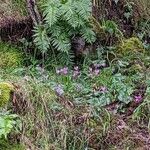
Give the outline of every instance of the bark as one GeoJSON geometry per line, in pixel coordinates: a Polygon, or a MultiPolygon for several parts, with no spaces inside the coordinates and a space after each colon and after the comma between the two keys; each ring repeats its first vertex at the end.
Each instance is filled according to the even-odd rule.
{"type": "Polygon", "coordinates": [[[36,0],[26,0],[27,4],[27,7],[29,15],[31,18],[34,24],[40,24],[41,23],[41,19],[40,12],[39,14],[38,8],[36,4],[36,0]]]}

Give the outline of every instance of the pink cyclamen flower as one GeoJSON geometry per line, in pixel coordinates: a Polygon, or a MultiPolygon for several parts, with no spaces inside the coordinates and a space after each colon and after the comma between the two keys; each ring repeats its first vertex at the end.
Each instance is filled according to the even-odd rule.
{"type": "Polygon", "coordinates": [[[93,66],[96,68],[98,68],[102,65],[98,64],[95,64],[93,66]]]}
{"type": "Polygon", "coordinates": [[[80,74],[80,71],[73,71],[73,78],[77,78],[80,74]]]}
{"type": "Polygon", "coordinates": [[[57,69],[56,68],[56,73],[60,75],[67,75],[68,73],[68,67],[63,67],[65,68],[57,69]]]}
{"type": "Polygon", "coordinates": [[[64,92],[63,88],[59,85],[54,88],[54,89],[56,93],[58,96],[62,96],[64,93],[64,92]]]}
{"type": "Polygon", "coordinates": [[[93,72],[93,74],[97,76],[98,74],[99,76],[100,70],[101,69],[95,69],[93,72]]]}
{"type": "Polygon", "coordinates": [[[79,68],[80,67],[76,66],[74,68],[73,74],[73,78],[77,78],[80,74],[79,68]]]}
{"type": "Polygon", "coordinates": [[[142,101],[142,96],[140,95],[135,95],[134,97],[134,101],[138,103],[142,101]]]}
{"type": "Polygon", "coordinates": [[[102,67],[106,67],[106,63],[102,63],[101,65],[102,67]]]}
{"type": "Polygon", "coordinates": [[[63,75],[67,75],[68,73],[68,67],[65,67],[61,69],[61,74],[63,75]]]}
{"type": "Polygon", "coordinates": [[[99,90],[101,91],[99,92],[106,93],[107,92],[107,88],[105,86],[101,86],[99,90]]]}

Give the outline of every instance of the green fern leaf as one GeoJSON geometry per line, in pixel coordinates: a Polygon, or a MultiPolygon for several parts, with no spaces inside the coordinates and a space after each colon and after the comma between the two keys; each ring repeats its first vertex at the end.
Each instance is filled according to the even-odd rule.
{"type": "Polygon", "coordinates": [[[49,48],[49,42],[50,44],[49,37],[47,35],[46,29],[42,26],[41,25],[37,25],[36,27],[35,25],[33,32],[34,30],[34,34],[35,33],[33,37],[34,37],[34,42],[38,49],[42,51],[43,53],[47,52],[47,51],[49,48]]]}

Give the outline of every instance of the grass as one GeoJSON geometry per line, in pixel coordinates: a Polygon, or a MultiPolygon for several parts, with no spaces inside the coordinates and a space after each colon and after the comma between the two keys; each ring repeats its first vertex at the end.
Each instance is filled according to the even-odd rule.
{"type": "Polygon", "coordinates": [[[6,1],[1,1],[0,11],[1,13],[0,17],[3,18],[12,17],[13,19],[15,18],[17,19],[25,15],[26,15],[27,12],[26,11],[25,1],[21,0],[10,0],[6,1]]]}

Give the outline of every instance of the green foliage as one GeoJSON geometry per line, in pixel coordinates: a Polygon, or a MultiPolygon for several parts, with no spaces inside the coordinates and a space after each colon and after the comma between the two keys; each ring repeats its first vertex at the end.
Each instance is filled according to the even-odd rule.
{"type": "MultiPolygon", "coordinates": [[[[133,84],[131,79],[126,77],[127,76],[120,75],[122,74],[118,74],[112,75],[112,74],[109,69],[106,69],[105,71],[104,69],[98,77],[95,77],[94,82],[96,85],[96,87],[102,87],[106,88],[106,90],[105,92],[101,92],[98,90],[94,91],[91,89],[87,94],[87,91],[84,93],[81,94],[84,95],[84,99],[86,96],[87,102],[91,105],[99,107],[100,106],[104,106],[109,104],[115,101],[119,101],[125,104],[127,104],[132,101],[132,97],[131,96],[134,90],[134,84],[133,84]]],[[[81,98],[82,100],[82,97],[81,98]]]]}
{"type": "Polygon", "coordinates": [[[97,34],[101,41],[102,39],[106,41],[107,41],[107,40],[110,36],[113,40],[113,38],[117,38],[119,41],[123,38],[123,34],[119,28],[120,27],[116,24],[117,23],[111,20],[104,20],[104,19],[100,22],[98,21],[93,17],[91,20],[94,30],[97,34]]]}
{"type": "Polygon", "coordinates": [[[13,47],[10,45],[4,43],[0,43],[0,61],[1,59],[0,64],[0,68],[3,69],[13,69],[17,67],[21,66],[21,65],[23,62],[23,54],[18,50],[20,49],[15,49],[17,48],[13,47]]]}
{"type": "Polygon", "coordinates": [[[19,120],[15,120],[19,117],[18,116],[14,114],[9,114],[8,112],[6,113],[1,113],[0,116],[0,139],[4,138],[7,139],[8,134],[12,133],[10,132],[15,128],[13,127],[17,128],[17,126],[20,126],[20,122],[17,121],[19,120]]]}
{"type": "Polygon", "coordinates": [[[37,26],[36,26],[34,31],[35,31],[34,37],[35,37],[34,43],[35,42],[37,47],[41,50],[42,50],[42,54],[43,53],[47,52],[47,50],[49,47],[50,42],[48,36],[46,32],[46,30],[43,26],[39,25],[37,26]]]}
{"type": "Polygon", "coordinates": [[[15,89],[14,88],[11,84],[3,82],[0,82],[0,107],[2,107],[9,102],[10,98],[10,96],[11,92],[15,89]]]}
{"type": "Polygon", "coordinates": [[[93,31],[89,21],[92,11],[91,5],[91,1],[89,0],[69,0],[65,1],[57,0],[49,0],[46,2],[44,2],[43,7],[44,24],[41,28],[41,25],[37,25],[35,28],[34,32],[35,32],[34,38],[34,42],[38,49],[42,51],[46,52],[49,50],[49,46],[51,45],[55,48],[61,52],[67,53],[68,55],[71,48],[71,38],[76,35],[80,35],[89,43],[91,43],[95,41],[95,34],[93,31]]]}
{"type": "Polygon", "coordinates": [[[119,27],[115,22],[111,20],[108,20],[104,21],[103,19],[102,23],[102,27],[106,33],[108,32],[111,36],[115,36],[119,38],[123,37],[123,33],[120,31],[119,27]]]}
{"type": "Polygon", "coordinates": [[[136,27],[137,29],[136,33],[138,37],[142,42],[143,40],[143,42],[145,49],[149,50],[150,49],[150,45],[148,41],[148,40],[150,37],[150,20],[140,20],[140,21],[137,25],[136,27]]]}

